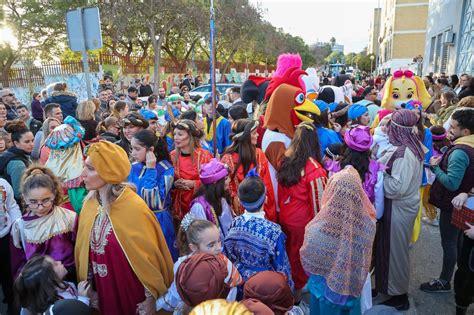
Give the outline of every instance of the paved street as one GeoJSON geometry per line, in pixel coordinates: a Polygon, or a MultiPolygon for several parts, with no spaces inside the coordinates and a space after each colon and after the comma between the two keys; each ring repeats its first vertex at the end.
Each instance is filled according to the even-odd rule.
{"type": "MultiPolygon", "coordinates": [[[[441,266],[441,250],[439,229],[422,223],[422,232],[419,241],[415,244],[411,250],[411,256],[412,274],[410,290],[410,301],[415,307],[410,310],[407,315],[415,314],[420,315],[448,315],[455,314],[454,293],[440,294],[429,294],[418,290],[420,283],[424,282],[439,274],[441,266]]],[[[5,305],[0,304],[0,314],[5,314],[5,305]]],[[[474,307],[472,306],[467,314],[474,315],[474,307]]]]}
{"type": "MultiPolygon", "coordinates": [[[[412,273],[410,289],[411,297],[414,302],[417,315],[446,315],[455,314],[454,292],[441,294],[431,294],[420,291],[419,286],[422,282],[426,282],[432,278],[439,276],[441,268],[441,249],[439,228],[428,225],[422,223],[422,232],[418,241],[411,250],[411,259],[412,273]]],[[[470,307],[468,314],[474,314],[474,306],[470,307]]]]}

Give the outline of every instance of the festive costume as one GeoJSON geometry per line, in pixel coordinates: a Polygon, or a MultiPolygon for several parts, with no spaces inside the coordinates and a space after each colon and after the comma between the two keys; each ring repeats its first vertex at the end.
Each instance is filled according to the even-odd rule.
{"type": "MultiPolygon", "coordinates": [[[[384,207],[384,174],[385,166],[377,161],[370,159],[367,172],[365,174],[364,180],[362,184],[365,192],[367,196],[376,209],[376,218],[379,219],[383,215],[384,207]]],[[[354,151],[363,152],[369,151],[373,141],[372,137],[370,134],[370,128],[365,126],[358,126],[347,131],[344,136],[344,139],[347,146],[354,151]]],[[[341,170],[340,162],[334,161],[331,169],[335,174],[341,170]]]]}
{"type": "Polygon", "coordinates": [[[301,265],[299,252],[304,240],[304,230],[306,226],[320,210],[322,196],[327,179],[327,175],[325,169],[316,161],[311,157],[307,162],[300,179],[298,183],[289,187],[278,184],[280,214],[279,219],[282,229],[287,236],[286,248],[290,259],[292,275],[296,289],[300,289],[304,287],[308,278],[301,265]]]}
{"type": "Polygon", "coordinates": [[[173,207],[173,217],[180,221],[190,209],[190,202],[192,201],[193,195],[200,185],[199,173],[202,165],[209,162],[212,157],[209,151],[197,147],[194,152],[194,157],[195,161],[193,161],[191,155],[187,155],[181,154],[176,161],[176,151],[172,151],[170,154],[174,169],[175,169],[175,181],[179,179],[193,180],[195,184],[194,189],[190,190],[185,190],[176,188],[172,191],[173,207]]]}
{"type": "Polygon", "coordinates": [[[294,300],[291,288],[287,285],[287,280],[284,274],[272,271],[263,271],[256,274],[247,280],[244,286],[244,299],[254,299],[260,301],[269,307],[273,314],[280,315],[293,314],[292,310],[294,307],[294,300]]]}
{"type": "Polygon", "coordinates": [[[368,275],[370,265],[372,248],[375,232],[375,211],[362,188],[360,177],[355,168],[349,167],[331,177],[323,196],[321,211],[315,217],[306,227],[304,238],[304,243],[301,249],[301,262],[304,268],[310,275],[308,286],[311,296],[311,314],[361,314],[360,301],[360,296],[368,275]]]}
{"type": "MultiPolygon", "coordinates": [[[[172,267],[172,260],[159,224],[155,217],[146,204],[131,188],[125,186],[117,198],[104,209],[94,196],[85,201],[79,222],[78,235],[75,250],[76,263],[79,281],[88,280],[98,293],[99,307],[102,314],[134,314],[137,308],[137,304],[143,302],[148,294],[156,299],[165,293],[172,281],[173,276],[172,267]],[[124,283],[128,284],[125,289],[124,283]]],[[[87,153],[92,164],[98,174],[106,183],[119,184],[126,180],[131,168],[126,152],[117,145],[104,141],[100,141],[91,145],[87,153]]]]}
{"type": "Polygon", "coordinates": [[[83,201],[87,193],[82,181],[81,173],[84,167],[84,160],[81,145],[81,140],[84,134],[84,129],[75,118],[69,116],[65,119],[63,124],[55,128],[48,137],[45,142],[46,147],[51,150],[49,157],[45,164],[62,182],[65,198],[63,206],[79,213],[82,207],[83,201]]]}
{"type": "Polygon", "coordinates": [[[388,132],[390,141],[394,146],[394,151],[386,154],[381,162],[387,165],[387,169],[384,178],[384,186],[385,198],[384,213],[377,227],[375,273],[376,287],[377,291],[391,296],[404,295],[408,293],[410,273],[409,254],[409,244],[419,207],[420,197],[419,187],[422,179],[424,154],[422,146],[417,135],[413,133],[416,123],[416,115],[408,110],[402,109],[392,114],[392,119],[388,132]]]}
{"type": "Polygon", "coordinates": [[[171,199],[171,191],[174,179],[174,169],[168,161],[164,160],[157,163],[154,169],[147,168],[143,163],[133,163],[130,174],[127,180],[136,186],[137,192],[145,201],[150,209],[152,210],[160,223],[161,228],[174,262],[178,257],[178,249],[175,247],[176,235],[172,218],[171,209],[172,200],[171,199]]]}
{"type": "MultiPolygon", "coordinates": [[[[221,241],[223,242],[228,232],[233,216],[229,204],[225,198],[221,198],[221,212],[218,216],[213,206],[206,200],[205,194],[201,194],[192,200],[190,207],[190,212],[195,219],[207,220],[213,222],[219,229],[221,241]]],[[[211,159],[210,163],[203,164],[200,171],[200,180],[203,185],[213,185],[224,179],[228,176],[228,170],[224,164],[215,159],[211,159]]]]}
{"type": "MultiPolygon", "coordinates": [[[[257,148],[255,149],[257,165],[251,165],[250,168],[256,167],[257,172],[267,188],[267,198],[264,205],[264,209],[267,217],[270,221],[276,222],[276,208],[275,197],[269,169],[268,161],[261,149],[257,148]]],[[[236,215],[240,215],[245,211],[238,199],[237,193],[238,187],[247,174],[243,174],[243,166],[240,164],[233,179],[231,178],[230,185],[229,185],[232,201],[233,210],[236,215]]],[[[234,153],[230,154],[226,154],[222,157],[221,161],[229,167],[229,172],[231,177],[235,170],[239,158],[238,153],[234,153]]]]}
{"type": "MultiPolygon", "coordinates": [[[[216,256],[209,254],[193,254],[181,263],[176,273],[177,290],[184,303],[189,306],[195,306],[209,299],[224,298],[228,295],[231,290],[244,283],[239,273],[224,255],[220,254],[216,256]]],[[[236,300],[234,296],[231,300],[236,300]]]]}
{"type": "MultiPolygon", "coordinates": [[[[194,254],[189,254],[191,255],[186,255],[179,258],[174,265],[173,269],[175,277],[173,282],[169,288],[167,293],[161,297],[156,301],[156,309],[159,310],[163,309],[167,311],[174,311],[176,315],[182,313],[183,309],[184,303],[178,292],[177,287],[177,272],[182,263],[192,256],[194,254]]],[[[234,286],[242,281],[239,272],[229,259],[223,254],[220,254],[216,256],[221,262],[225,264],[227,271],[227,278],[229,283],[233,283],[234,287],[228,292],[226,299],[229,301],[235,301],[237,294],[237,288],[234,286]]]]}
{"type": "Polygon", "coordinates": [[[37,254],[50,256],[54,259],[62,262],[72,275],[74,275],[74,245],[76,238],[76,213],[67,209],[61,207],[55,206],[49,213],[41,217],[39,217],[31,213],[27,213],[13,223],[11,233],[13,243],[12,252],[12,264],[13,274],[17,274],[28,260],[33,256],[37,254]]]}
{"type": "Polygon", "coordinates": [[[241,215],[235,218],[232,223],[228,234],[225,240],[224,245],[226,256],[235,264],[245,281],[258,272],[267,270],[281,272],[286,275],[288,283],[293,288],[290,264],[285,246],[286,237],[279,225],[266,219],[263,211],[253,213],[246,211],[241,215]]]}
{"type": "MultiPolygon", "coordinates": [[[[422,79],[409,70],[401,71],[403,70],[396,70],[392,76],[388,78],[382,91],[381,109],[386,109],[393,110],[401,108],[401,105],[411,100],[416,100],[422,103],[422,108],[427,108],[431,103],[431,98],[422,79]]],[[[371,127],[373,129],[379,125],[381,119],[378,114],[373,120],[371,127]]]]}
{"type": "Polygon", "coordinates": [[[278,198],[276,172],[281,158],[288,147],[294,134],[295,128],[294,126],[303,121],[313,121],[310,115],[319,115],[320,111],[316,105],[310,101],[306,99],[303,85],[300,78],[305,72],[297,68],[289,68],[282,77],[276,77],[272,79],[266,91],[266,95],[270,95],[264,120],[264,126],[266,129],[262,142],[262,148],[269,162],[270,172],[275,193],[275,198],[278,203],[278,198]]]}

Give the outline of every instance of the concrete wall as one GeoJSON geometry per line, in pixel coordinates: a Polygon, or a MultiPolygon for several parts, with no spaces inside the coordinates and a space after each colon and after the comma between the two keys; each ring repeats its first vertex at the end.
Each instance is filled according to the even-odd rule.
{"type": "Polygon", "coordinates": [[[424,53],[423,73],[427,74],[434,71],[434,63],[429,61],[431,46],[431,38],[450,29],[456,34],[456,40],[454,46],[449,46],[448,53],[448,59],[446,73],[449,74],[455,73],[455,69],[457,52],[459,42],[461,18],[463,4],[463,0],[430,0],[429,10],[428,11],[426,39],[424,53]]]}

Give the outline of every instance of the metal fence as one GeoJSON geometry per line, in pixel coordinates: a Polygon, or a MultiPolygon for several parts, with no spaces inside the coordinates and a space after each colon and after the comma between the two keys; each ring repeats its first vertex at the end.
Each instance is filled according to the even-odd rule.
{"type": "MultiPolygon", "coordinates": [[[[45,76],[57,76],[66,75],[84,72],[82,61],[62,61],[58,62],[41,63],[41,66],[17,67],[10,69],[7,75],[0,76],[0,82],[3,87],[32,87],[45,85],[45,76]]],[[[91,72],[99,72],[99,65],[111,65],[120,66],[122,74],[147,74],[153,71],[150,68],[154,66],[153,58],[149,56],[145,58],[136,57],[132,56],[128,57],[121,57],[110,54],[101,53],[98,57],[93,58],[89,58],[89,68],[91,72]]],[[[162,58],[161,65],[165,73],[182,73],[187,69],[192,68],[196,69],[198,73],[207,73],[209,70],[209,62],[204,60],[189,61],[186,63],[177,65],[170,59],[162,58]]],[[[262,65],[239,63],[230,63],[229,69],[234,68],[238,72],[244,72],[248,67],[250,74],[259,71],[263,73],[265,70],[272,71],[274,67],[262,65]]],[[[216,68],[219,69],[223,64],[217,61],[216,68]]]]}

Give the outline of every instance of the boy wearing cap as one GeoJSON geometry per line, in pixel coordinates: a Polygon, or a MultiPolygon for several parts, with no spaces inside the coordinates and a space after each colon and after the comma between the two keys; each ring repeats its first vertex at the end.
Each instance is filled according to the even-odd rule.
{"type": "Polygon", "coordinates": [[[291,275],[291,269],[285,245],[286,237],[279,225],[266,219],[263,207],[266,196],[266,189],[264,184],[253,168],[239,186],[238,191],[238,195],[241,203],[245,210],[243,214],[235,218],[232,223],[224,243],[225,253],[228,258],[234,263],[242,277],[246,280],[256,273],[262,271],[275,271],[284,273],[287,277],[289,286],[293,288],[293,283],[291,275]]]}

